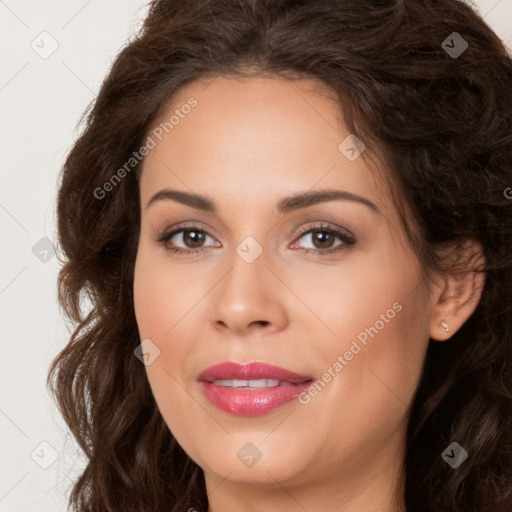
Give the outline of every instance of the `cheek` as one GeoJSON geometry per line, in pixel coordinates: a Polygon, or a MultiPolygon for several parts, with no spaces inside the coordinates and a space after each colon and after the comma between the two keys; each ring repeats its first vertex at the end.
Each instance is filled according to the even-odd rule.
{"type": "Polygon", "coordinates": [[[405,430],[409,409],[418,385],[428,341],[428,323],[424,321],[427,305],[422,292],[411,293],[411,286],[399,286],[382,293],[374,290],[366,293],[350,294],[350,304],[342,304],[337,316],[330,318],[330,325],[337,334],[318,342],[311,360],[316,360],[321,373],[317,391],[304,398],[303,406],[308,418],[315,418],[315,436],[333,441],[316,448],[318,453],[330,460],[337,461],[341,464],[351,460],[368,461],[385,446],[389,446],[392,437],[405,430]]]}
{"type": "Polygon", "coordinates": [[[201,301],[209,287],[213,284],[211,273],[203,272],[202,276],[192,271],[190,266],[184,265],[169,264],[168,255],[163,249],[157,249],[148,247],[142,242],[137,257],[134,275],[134,303],[136,318],[141,336],[159,339],[166,339],[172,336],[172,330],[188,316],[196,304],[201,301]]]}
{"type": "MultiPolygon", "coordinates": [[[[315,337],[314,350],[310,355],[320,372],[323,383],[319,383],[317,395],[310,397],[311,415],[325,418],[324,424],[339,425],[339,409],[330,406],[335,403],[340,404],[363,422],[359,426],[371,428],[371,418],[385,418],[390,421],[388,431],[396,427],[391,423],[402,421],[418,384],[428,343],[429,309],[429,299],[426,287],[421,281],[420,267],[414,259],[390,249],[349,268],[350,272],[339,271],[328,276],[317,276],[315,288],[311,287],[311,281],[302,276],[296,281],[298,293],[308,296],[315,307],[315,312],[330,332],[317,322],[323,330],[323,335],[315,337]]],[[[348,418],[342,418],[346,433],[354,426],[348,418]]]]}
{"type": "MultiPolygon", "coordinates": [[[[355,359],[359,359],[367,352],[376,359],[399,362],[413,356],[421,359],[428,338],[429,312],[429,299],[426,286],[421,280],[421,271],[418,261],[410,254],[390,244],[379,250],[354,255],[346,265],[342,262],[339,266],[318,267],[313,273],[311,268],[297,266],[295,270],[282,269],[283,281],[293,284],[293,292],[307,308],[300,304],[289,308],[291,321],[303,325],[309,334],[300,338],[309,341],[313,359],[328,366],[353,346],[355,340],[362,348],[355,359]]],[[[359,349],[355,346],[353,352],[359,349]]]]}
{"type": "Polygon", "coordinates": [[[198,411],[193,407],[197,404],[191,399],[190,388],[196,384],[190,377],[192,373],[191,366],[195,362],[194,344],[201,335],[198,329],[197,314],[204,316],[207,312],[206,302],[201,300],[213,283],[211,274],[204,277],[210,281],[190,278],[191,267],[166,264],[166,253],[147,247],[142,242],[137,255],[134,274],[134,306],[140,339],[150,339],[157,348],[159,355],[146,368],[147,377],[159,410],[164,420],[178,441],[189,447],[189,453],[194,459],[194,447],[197,443],[189,441],[196,431],[189,426],[197,423],[198,411]]]}

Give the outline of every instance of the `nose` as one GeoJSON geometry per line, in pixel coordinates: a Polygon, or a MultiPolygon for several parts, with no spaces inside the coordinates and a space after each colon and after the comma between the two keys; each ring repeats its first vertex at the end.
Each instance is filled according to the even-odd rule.
{"type": "Polygon", "coordinates": [[[271,271],[267,265],[267,259],[264,251],[254,262],[248,263],[235,252],[232,258],[231,268],[212,291],[212,300],[213,304],[210,321],[216,330],[240,336],[251,334],[261,331],[263,333],[274,333],[285,329],[289,321],[285,302],[291,298],[286,295],[286,288],[276,276],[275,270],[271,271]]]}

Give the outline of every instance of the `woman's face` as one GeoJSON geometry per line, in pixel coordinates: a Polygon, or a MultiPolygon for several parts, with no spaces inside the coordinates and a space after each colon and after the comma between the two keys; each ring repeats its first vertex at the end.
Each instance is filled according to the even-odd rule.
{"type": "Polygon", "coordinates": [[[204,471],[209,487],[247,482],[279,484],[289,490],[306,485],[340,485],[362,478],[377,479],[396,470],[403,454],[409,408],[419,381],[428,341],[432,303],[420,273],[420,264],[407,243],[389,195],[358,154],[362,148],[349,138],[350,133],[332,100],[315,92],[310,81],[288,82],[280,78],[216,79],[208,85],[196,83],[182,90],[165,113],[154,128],[140,183],[141,229],[134,277],[135,313],[147,362],[147,375],[161,414],[180,445],[204,471]],[[272,368],[245,363],[263,363],[295,373],[294,377],[272,368]],[[211,370],[205,370],[225,362],[236,363],[211,370]]]}

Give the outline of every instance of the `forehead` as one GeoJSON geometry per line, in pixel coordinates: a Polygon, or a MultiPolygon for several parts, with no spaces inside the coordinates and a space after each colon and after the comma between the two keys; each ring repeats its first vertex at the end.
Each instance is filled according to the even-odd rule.
{"type": "Polygon", "coordinates": [[[156,143],[144,161],[141,182],[141,196],[143,201],[159,188],[170,187],[188,188],[197,192],[224,195],[228,198],[244,195],[246,203],[253,201],[260,203],[262,197],[278,196],[314,188],[336,187],[366,196],[373,195],[375,203],[382,202],[383,190],[368,167],[363,156],[352,160],[343,152],[347,144],[340,146],[351,134],[342,117],[342,109],[331,91],[317,81],[309,80],[289,80],[279,77],[262,77],[240,78],[218,77],[207,82],[196,82],[182,89],[164,109],[149,131],[156,143]]]}

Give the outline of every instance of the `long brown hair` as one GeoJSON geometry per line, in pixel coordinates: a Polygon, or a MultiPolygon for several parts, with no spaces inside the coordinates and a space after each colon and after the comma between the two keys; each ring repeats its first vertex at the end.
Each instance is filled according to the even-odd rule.
{"type": "Polygon", "coordinates": [[[158,410],[142,364],[132,353],[139,344],[132,289],[140,216],[137,175],[141,162],[126,164],[143,145],[151,124],[177,91],[193,81],[221,75],[276,74],[317,79],[337,93],[350,129],[371,147],[384,151],[390,179],[413,215],[403,221],[420,227],[421,236],[411,241],[425,269],[449,271],[436,249],[446,243],[475,238],[484,249],[486,282],[478,307],[468,320],[445,344],[431,341],[409,421],[405,470],[405,498],[408,512],[510,512],[512,508],[512,88],[512,61],[500,39],[468,5],[458,0],[161,0],[152,2],[142,30],[119,54],[83,122],[83,129],[65,161],[58,196],[58,232],[63,264],[59,277],[59,301],[75,329],[68,343],[50,367],[48,382],[66,422],[89,462],[71,490],[72,509],[83,512],[123,512],[208,510],[203,473],[176,442],[158,410]],[[455,440],[470,454],[459,468],[453,470],[440,455],[455,440]],[[126,172],[115,182],[111,177],[124,166],[126,172]]]}

